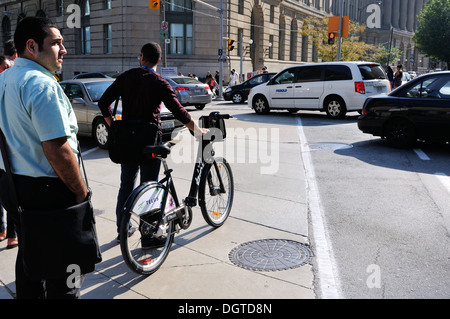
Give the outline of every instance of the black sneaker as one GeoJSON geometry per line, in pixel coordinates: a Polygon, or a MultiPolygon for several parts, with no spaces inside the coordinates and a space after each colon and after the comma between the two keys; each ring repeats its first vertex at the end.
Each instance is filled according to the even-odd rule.
{"type": "MultiPolygon", "coordinates": [[[[130,237],[135,233],[136,229],[135,227],[130,227],[128,231],[128,237],[130,237]]],[[[120,243],[120,235],[119,233],[116,239],[117,243],[121,244],[120,243]]]]}

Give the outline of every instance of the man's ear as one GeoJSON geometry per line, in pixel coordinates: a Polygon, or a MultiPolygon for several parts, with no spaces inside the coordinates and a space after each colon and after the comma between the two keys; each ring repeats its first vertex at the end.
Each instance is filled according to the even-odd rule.
{"type": "Polygon", "coordinates": [[[33,57],[38,51],[38,44],[32,39],[28,39],[26,43],[25,52],[31,54],[33,57]]]}

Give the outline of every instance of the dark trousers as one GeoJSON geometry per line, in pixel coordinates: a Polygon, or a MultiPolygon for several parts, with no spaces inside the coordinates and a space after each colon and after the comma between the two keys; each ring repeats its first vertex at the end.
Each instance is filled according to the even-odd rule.
{"type": "MultiPolygon", "coordinates": [[[[0,199],[5,208],[14,220],[17,226],[19,245],[15,269],[16,273],[16,287],[17,299],[37,299],[41,298],[64,299],[76,299],[80,297],[80,288],[70,288],[67,282],[67,277],[52,279],[33,279],[28,277],[24,271],[22,259],[21,238],[21,231],[19,214],[11,201],[11,195],[9,183],[6,174],[3,174],[0,179],[0,199]]],[[[65,185],[60,179],[43,177],[39,178],[34,178],[26,176],[14,175],[14,181],[18,200],[23,208],[45,210],[63,208],[75,205],[75,196],[65,185]]],[[[41,236],[52,236],[52,233],[48,234],[42,233],[41,236]]],[[[55,242],[59,238],[53,238],[55,242]]],[[[52,247],[47,248],[52,250],[52,247]]]]}
{"type": "Polygon", "coordinates": [[[148,181],[157,181],[160,169],[161,163],[160,159],[155,159],[149,164],[144,165],[126,164],[121,164],[121,179],[119,191],[117,199],[116,212],[116,220],[117,232],[119,233],[123,213],[122,211],[125,204],[128,198],[134,189],[137,178],[137,175],[140,170],[140,182],[141,184],[148,181]]]}

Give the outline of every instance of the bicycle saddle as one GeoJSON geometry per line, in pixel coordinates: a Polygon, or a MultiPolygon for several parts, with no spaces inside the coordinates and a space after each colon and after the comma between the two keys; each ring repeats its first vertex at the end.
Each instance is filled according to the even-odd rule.
{"type": "Polygon", "coordinates": [[[144,146],[143,153],[146,154],[152,154],[153,157],[157,156],[161,156],[165,158],[171,152],[170,147],[173,145],[169,142],[164,144],[153,146],[152,145],[144,146]]]}

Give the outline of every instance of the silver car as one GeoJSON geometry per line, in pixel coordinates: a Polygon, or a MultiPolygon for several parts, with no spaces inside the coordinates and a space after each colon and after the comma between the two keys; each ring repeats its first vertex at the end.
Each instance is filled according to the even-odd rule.
{"type": "Polygon", "coordinates": [[[200,110],[204,108],[206,104],[211,103],[212,99],[212,93],[208,85],[197,80],[193,78],[182,76],[175,76],[171,77],[163,77],[168,81],[175,93],[180,103],[184,106],[194,105],[198,109],[200,110]]]}
{"type": "MultiPolygon", "coordinates": [[[[85,79],[80,79],[63,81],[59,83],[67,96],[71,102],[74,111],[76,115],[79,131],[79,135],[83,135],[92,136],[99,147],[106,149],[108,140],[108,127],[98,107],[98,102],[105,91],[115,80],[110,78],[87,78],[85,79]]],[[[170,139],[173,129],[184,126],[181,122],[174,118],[173,114],[166,108],[162,105],[160,116],[164,140],[170,139]]],[[[116,118],[120,120],[122,112],[120,100],[119,102],[116,114],[116,118]]]]}

